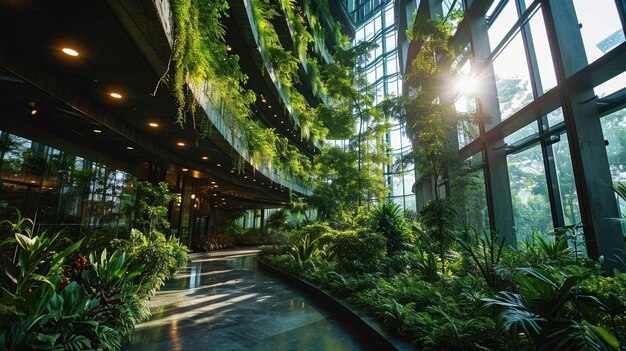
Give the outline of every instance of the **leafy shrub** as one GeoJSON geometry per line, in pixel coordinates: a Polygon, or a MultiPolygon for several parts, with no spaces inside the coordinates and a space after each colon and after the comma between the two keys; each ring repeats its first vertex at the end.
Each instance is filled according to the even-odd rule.
{"type": "Polygon", "coordinates": [[[377,207],[373,212],[373,230],[378,233],[384,236],[386,240],[386,248],[388,257],[398,254],[407,250],[410,245],[408,236],[404,234],[405,228],[405,221],[404,214],[400,206],[392,202],[386,202],[377,207]]]}
{"type": "Polygon", "coordinates": [[[385,254],[386,249],[385,240],[381,235],[364,230],[356,232],[352,231],[341,232],[332,238],[330,250],[336,259],[340,271],[352,272],[355,271],[368,272],[375,271],[385,254]]]}
{"type": "Polygon", "coordinates": [[[474,228],[467,225],[462,236],[455,240],[469,256],[480,274],[488,285],[495,290],[499,287],[500,280],[497,274],[496,269],[500,261],[502,253],[504,249],[504,238],[499,237],[497,232],[488,230],[483,230],[482,235],[474,228]]]}
{"type": "Polygon", "coordinates": [[[312,239],[311,236],[307,233],[296,243],[292,247],[290,253],[291,257],[296,261],[301,263],[308,260],[312,257],[316,256],[320,252],[318,245],[319,237],[315,239],[312,239]]]}
{"type": "Polygon", "coordinates": [[[449,198],[430,200],[424,204],[419,214],[420,219],[424,226],[427,236],[433,244],[430,250],[437,250],[441,260],[441,266],[442,274],[445,274],[446,253],[455,236],[456,224],[456,211],[453,204],[449,198]]]}
{"type": "Polygon", "coordinates": [[[610,350],[619,348],[619,343],[615,336],[600,325],[593,325],[582,317],[591,316],[596,313],[582,313],[581,305],[585,304],[587,309],[596,312],[602,312],[601,303],[596,297],[583,294],[580,289],[580,283],[589,277],[586,275],[569,275],[556,273],[537,268],[520,268],[515,279],[519,286],[519,292],[501,291],[495,297],[484,299],[486,305],[497,307],[500,311],[499,318],[502,329],[515,335],[521,332],[530,338],[537,348],[610,350]]]}
{"type": "Polygon", "coordinates": [[[126,248],[129,252],[117,251],[109,255],[105,249],[100,255],[75,256],[83,241],[78,241],[68,246],[61,242],[62,231],[52,234],[44,231],[38,235],[33,234],[34,223],[31,219],[20,218],[15,222],[2,222],[13,234],[0,242],[0,258],[2,262],[2,278],[0,282],[0,349],[18,350],[27,349],[61,349],[72,350],[95,349],[119,350],[124,337],[130,336],[136,324],[150,316],[147,292],[155,288],[164,276],[169,276],[188,261],[187,249],[175,239],[166,240],[162,234],[155,232],[148,238],[136,230],[131,241],[118,241],[117,246],[126,248]],[[167,264],[162,267],[154,267],[154,259],[167,264]],[[164,260],[161,253],[167,247],[169,257],[164,260]],[[156,258],[149,253],[153,247],[156,258]]]}
{"type": "Polygon", "coordinates": [[[164,284],[166,280],[170,278],[175,271],[186,264],[187,259],[187,252],[185,247],[179,244],[176,238],[166,239],[164,234],[156,231],[149,235],[145,235],[138,230],[132,229],[129,240],[119,240],[114,242],[114,247],[119,251],[125,252],[134,260],[141,262],[146,262],[146,266],[136,280],[140,287],[139,294],[152,294],[164,284]]]}

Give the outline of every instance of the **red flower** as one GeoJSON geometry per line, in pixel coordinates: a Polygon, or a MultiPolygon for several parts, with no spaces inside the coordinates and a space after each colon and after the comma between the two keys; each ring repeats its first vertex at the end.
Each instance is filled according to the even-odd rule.
{"type": "Polygon", "coordinates": [[[59,292],[63,290],[66,286],[70,284],[70,282],[67,278],[63,277],[61,282],[59,286],[59,292]]]}
{"type": "Polygon", "coordinates": [[[79,256],[74,263],[74,268],[77,272],[78,271],[86,270],[91,268],[91,264],[89,260],[86,256],[79,256]]]}

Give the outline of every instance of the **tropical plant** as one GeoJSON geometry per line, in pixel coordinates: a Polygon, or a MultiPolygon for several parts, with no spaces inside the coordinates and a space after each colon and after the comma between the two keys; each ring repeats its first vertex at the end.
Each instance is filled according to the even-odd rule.
{"type": "Polygon", "coordinates": [[[387,255],[392,256],[405,251],[410,244],[408,241],[408,237],[405,233],[405,221],[402,209],[398,204],[391,202],[383,202],[380,206],[376,207],[373,212],[373,230],[386,238],[387,255]]]}
{"type": "Polygon", "coordinates": [[[462,236],[454,239],[460,247],[461,246],[470,257],[475,265],[478,269],[480,274],[488,285],[494,290],[498,289],[498,285],[499,279],[496,271],[499,264],[504,247],[505,239],[499,236],[497,231],[486,230],[482,231],[482,237],[476,229],[470,226],[466,226],[462,236]]]}
{"type": "Polygon", "coordinates": [[[446,253],[455,236],[456,224],[456,211],[449,198],[431,200],[425,203],[419,213],[420,219],[424,226],[425,234],[421,236],[428,239],[435,244],[431,246],[438,251],[440,257],[442,274],[445,275],[446,267],[446,253]]]}
{"type": "Polygon", "coordinates": [[[619,343],[615,336],[599,325],[593,325],[582,318],[580,307],[581,302],[587,302],[596,300],[593,296],[581,294],[580,283],[589,277],[582,275],[575,275],[560,277],[543,269],[535,268],[519,268],[519,273],[515,276],[515,280],[519,286],[519,293],[504,291],[499,292],[496,297],[483,299],[486,306],[497,306],[500,310],[499,317],[502,329],[516,334],[520,331],[530,338],[538,349],[570,349],[576,345],[575,349],[605,350],[618,349],[619,343]]]}
{"type": "Polygon", "coordinates": [[[292,247],[290,254],[292,258],[296,261],[301,263],[306,261],[315,256],[319,253],[319,249],[318,244],[319,238],[314,239],[307,233],[296,243],[292,247]]]}
{"type": "Polygon", "coordinates": [[[532,241],[526,241],[522,243],[523,248],[532,256],[536,257],[538,261],[542,261],[547,260],[554,263],[566,261],[569,262],[574,261],[574,251],[568,244],[568,237],[564,235],[560,236],[557,236],[553,239],[546,238],[538,232],[533,232],[532,241]]]}

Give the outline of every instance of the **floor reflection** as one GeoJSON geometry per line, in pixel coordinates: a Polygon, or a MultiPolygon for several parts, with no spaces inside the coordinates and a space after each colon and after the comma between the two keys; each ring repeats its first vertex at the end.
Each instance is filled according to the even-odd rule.
{"type": "Polygon", "coordinates": [[[240,249],[192,255],[192,262],[152,298],[151,304],[153,315],[152,319],[139,325],[132,340],[124,350],[269,350],[273,351],[290,350],[363,350],[365,346],[326,312],[299,292],[273,277],[257,270],[255,249],[240,249]]]}

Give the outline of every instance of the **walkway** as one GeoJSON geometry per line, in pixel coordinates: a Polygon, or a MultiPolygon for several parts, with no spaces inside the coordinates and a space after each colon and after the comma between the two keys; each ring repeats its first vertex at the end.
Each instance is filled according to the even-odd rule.
{"type": "Polygon", "coordinates": [[[306,350],[365,350],[364,346],[347,330],[306,296],[279,280],[257,269],[255,249],[236,249],[192,255],[192,264],[167,283],[152,299],[151,304],[153,316],[150,320],[138,325],[131,344],[126,346],[124,350],[210,350],[214,351],[249,350],[293,351],[306,350]]]}

